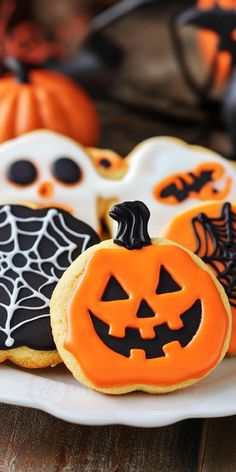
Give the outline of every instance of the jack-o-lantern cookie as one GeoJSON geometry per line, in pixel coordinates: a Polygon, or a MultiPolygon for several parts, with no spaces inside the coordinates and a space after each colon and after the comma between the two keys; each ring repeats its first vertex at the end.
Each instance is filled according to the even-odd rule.
{"type": "Polygon", "coordinates": [[[125,159],[115,152],[111,150],[107,149],[91,148],[87,148],[87,152],[89,153],[93,160],[95,166],[98,171],[103,177],[115,179],[121,179],[124,175],[127,170],[127,163],[126,159],[125,159]]]}
{"type": "Polygon", "coordinates": [[[22,366],[32,368],[44,367],[56,364],[61,361],[53,340],[50,323],[49,303],[54,287],[65,270],[81,252],[99,241],[97,234],[86,224],[76,219],[66,212],[55,208],[49,208],[40,210],[16,205],[0,206],[0,363],[7,359],[22,366]]]}
{"type": "MultiPolygon", "coordinates": [[[[176,139],[168,137],[154,137],[139,144],[126,158],[127,170],[123,178],[111,186],[105,185],[102,191],[104,195],[110,203],[107,208],[107,215],[112,204],[128,200],[141,200],[149,207],[151,214],[149,229],[150,235],[154,237],[159,234],[159,230],[177,213],[186,209],[198,203],[209,200],[236,200],[236,173],[230,162],[210,150],[197,146],[193,146],[176,139]]],[[[111,227],[112,236],[115,234],[115,225],[108,219],[108,223],[111,227]]]]}
{"type": "Polygon", "coordinates": [[[211,202],[213,201],[201,205],[197,205],[190,209],[177,215],[169,223],[163,230],[163,236],[176,242],[191,250],[200,257],[213,271],[219,281],[223,286],[230,302],[232,313],[232,333],[228,353],[231,354],[236,354],[236,203],[211,202]]]}
{"type": "Polygon", "coordinates": [[[92,226],[98,232],[100,228],[99,205],[99,190],[107,181],[98,174],[90,156],[79,144],[66,137],[47,130],[40,130],[29,133],[0,145],[0,175],[1,203],[15,203],[28,202],[39,207],[46,207],[51,206],[63,208],[78,218],[92,226]]]}
{"type": "Polygon", "coordinates": [[[162,393],[190,385],[207,375],[222,359],[228,347],[231,330],[231,314],[228,300],[222,287],[207,266],[195,255],[182,247],[164,239],[150,239],[147,230],[149,211],[142,202],[127,202],[113,207],[110,214],[118,223],[118,231],[115,240],[105,241],[83,253],[62,276],[53,294],[51,302],[51,320],[54,339],[62,359],[77,379],[88,386],[105,393],[119,394],[135,390],[142,390],[152,393],[162,393]]]}

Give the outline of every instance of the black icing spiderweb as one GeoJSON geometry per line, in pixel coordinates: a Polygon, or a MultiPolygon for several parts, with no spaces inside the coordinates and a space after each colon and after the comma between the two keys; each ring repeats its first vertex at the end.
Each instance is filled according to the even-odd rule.
{"type": "Polygon", "coordinates": [[[45,350],[55,349],[50,328],[49,309],[49,301],[54,287],[64,271],[81,252],[99,240],[96,234],[88,225],[77,220],[65,212],[54,208],[39,210],[33,210],[25,207],[13,205],[0,206],[0,349],[7,349],[25,345],[32,348],[45,350]]]}
{"type": "Polygon", "coordinates": [[[218,280],[223,286],[229,299],[230,303],[233,307],[236,307],[236,214],[232,212],[231,204],[227,202],[223,205],[221,214],[219,218],[209,218],[205,213],[201,213],[192,219],[192,223],[197,242],[197,248],[194,252],[201,257],[203,261],[210,265],[214,271],[218,280]]]}

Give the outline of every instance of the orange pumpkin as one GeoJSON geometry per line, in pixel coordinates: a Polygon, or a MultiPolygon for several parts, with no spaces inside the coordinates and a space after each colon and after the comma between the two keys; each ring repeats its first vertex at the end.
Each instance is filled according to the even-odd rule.
{"type": "Polygon", "coordinates": [[[163,235],[181,245],[194,252],[207,263],[223,286],[229,299],[232,312],[232,333],[228,351],[229,355],[236,355],[236,255],[236,244],[235,240],[236,220],[236,204],[210,201],[203,204],[197,205],[176,215],[169,223],[167,227],[163,230],[163,235]]]}
{"type": "MultiPolygon", "coordinates": [[[[138,389],[148,390],[152,387],[165,391],[192,383],[205,375],[218,363],[226,349],[229,332],[229,321],[225,302],[222,297],[223,290],[206,266],[202,266],[199,259],[182,248],[165,240],[150,240],[147,230],[149,211],[142,202],[127,202],[113,207],[109,214],[119,222],[117,237],[110,243],[105,242],[93,248],[67,308],[67,320],[68,332],[64,344],[62,355],[69,350],[78,363],[89,384],[104,391],[114,388],[127,387],[127,391],[138,389]]],[[[59,293],[63,288],[59,286],[54,298],[60,298],[59,293]]]]}
{"type": "MultiPolygon", "coordinates": [[[[208,65],[211,63],[215,55],[217,48],[218,36],[214,32],[210,31],[204,31],[202,30],[198,32],[199,45],[201,49],[202,55],[208,65]]],[[[216,81],[220,86],[224,83],[229,73],[231,64],[231,59],[230,54],[226,51],[222,51],[217,54],[216,75],[216,81]]],[[[198,6],[202,9],[209,9],[217,5],[223,8],[236,8],[236,0],[197,0],[198,6]]]]}
{"type": "Polygon", "coordinates": [[[33,69],[28,71],[22,65],[13,63],[13,68],[17,69],[15,75],[5,77],[0,80],[0,143],[29,131],[46,128],[68,136],[87,146],[95,144],[98,138],[98,134],[99,130],[98,121],[94,106],[88,96],[75,84],[68,78],[60,74],[50,71],[33,69]]]}

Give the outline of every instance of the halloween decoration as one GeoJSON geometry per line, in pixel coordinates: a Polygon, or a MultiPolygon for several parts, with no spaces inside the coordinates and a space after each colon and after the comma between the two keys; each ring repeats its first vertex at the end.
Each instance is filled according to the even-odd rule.
{"type": "Polygon", "coordinates": [[[29,202],[43,207],[48,206],[57,206],[68,210],[75,216],[91,225],[96,230],[100,229],[98,200],[100,195],[99,190],[107,183],[97,173],[89,154],[75,142],[65,137],[50,131],[35,131],[8,142],[0,145],[0,170],[1,202],[29,202]]]}
{"type": "MultiPolygon", "coordinates": [[[[130,198],[135,200],[140,198],[150,208],[151,216],[149,230],[152,237],[156,235],[162,226],[179,211],[189,207],[202,200],[215,199],[236,199],[236,173],[232,166],[218,155],[206,149],[195,146],[190,146],[183,142],[169,137],[156,137],[147,140],[137,146],[126,159],[127,163],[127,171],[122,179],[112,183],[111,188],[107,185],[102,188],[102,196],[115,202],[125,201],[130,198]]],[[[108,224],[114,236],[116,226],[107,218],[108,224]]]]}
{"type": "Polygon", "coordinates": [[[218,181],[224,173],[224,169],[222,165],[217,163],[208,163],[206,162],[198,166],[191,172],[173,175],[169,177],[160,184],[155,187],[153,192],[156,199],[168,204],[177,204],[188,199],[188,198],[195,197],[201,200],[217,199],[220,200],[224,199],[229,193],[231,185],[231,178],[226,179],[225,188],[219,191],[214,186],[214,181],[218,181]]]}
{"type": "Polygon", "coordinates": [[[197,7],[191,8],[179,16],[179,20],[181,24],[191,24],[196,26],[201,30],[198,34],[198,37],[202,53],[207,62],[213,65],[216,82],[222,85],[229,74],[230,70],[236,59],[236,43],[233,34],[235,28],[236,8],[236,2],[232,1],[224,2],[221,0],[218,2],[212,1],[200,0],[197,7]]]}
{"type": "Polygon", "coordinates": [[[90,249],[77,259],[65,273],[56,287],[51,303],[51,315],[53,334],[56,345],[63,360],[76,378],[87,385],[105,393],[119,394],[134,390],[143,390],[154,393],[161,393],[189,385],[206,375],[222,358],[228,346],[230,330],[230,312],[227,299],[221,286],[211,272],[195,255],[169,241],[158,239],[151,240],[147,229],[149,210],[141,201],[123,203],[113,207],[110,214],[118,223],[118,230],[114,241],[106,241],[90,249]]]}
{"type": "Polygon", "coordinates": [[[236,265],[235,261],[236,247],[236,204],[217,202],[208,202],[204,204],[195,206],[188,210],[177,215],[162,232],[163,236],[168,238],[178,243],[195,252],[211,269],[215,274],[217,278],[224,288],[230,302],[232,313],[232,334],[228,351],[229,354],[236,354],[236,265]]]}
{"type": "Polygon", "coordinates": [[[0,80],[0,143],[32,130],[46,128],[64,134],[76,140],[85,145],[94,145],[98,138],[98,119],[93,104],[87,95],[76,85],[68,78],[60,74],[43,70],[34,69],[30,70],[22,64],[13,60],[7,60],[7,66],[14,74],[10,77],[5,77],[0,80]]]}
{"type": "Polygon", "coordinates": [[[223,52],[228,55],[228,63],[230,63],[231,75],[224,91],[222,99],[223,117],[228,130],[232,145],[231,157],[234,161],[236,157],[235,118],[236,99],[235,88],[236,90],[235,81],[236,51],[235,29],[236,25],[236,3],[235,8],[227,9],[221,8],[218,4],[210,9],[203,10],[196,8],[189,9],[178,17],[181,24],[193,24],[200,28],[212,31],[218,35],[217,44],[217,48],[219,52],[223,52]]]}
{"type": "Polygon", "coordinates": [[[17,205],[6,205],[0,207],[0,298],[0,362],[9,359],[18,364],[27,367],[44,367],[60,362],[51,333],[49,313],[49,303],[52,292],[58,280],[64,271],[80,253],[93,244],[99,242],[98,236],[88,225],[74,218],[64,211],[53,208],[39,210],[17,205]]]}
{"type": "MultiPolygon", "coordinates": [[[[215,60],[215,76],[216,80],[219,84],[223,84],[227,78],[231,67],[231,58],[229,52],[222,50],[218,50],[218,42],[219,38],[217,34],[209,29],[210,30],[203,30],[199,31],[198,35],[198,39],[201,50],[202,55],[208,64],[212,64],[215,60]]],[[[236,9],[236,0],[198,0],[198,8],[204,10],[208,10],[217,6],[223,9],[236,9]]],[[[224,22],[223,18],[221,18],[220,22],[224,22]]]]}
{"type": "MultiPolygon", "coordinates": [[[[150,207],[151,215],[149,229],[151,236],[155,236],[163,225],[179,211],[203,200],[212,199],[236,199],[236,173],[232,166],[218,155],[206,149],[188,145],[173,138],[152,138],[140,144],[123,161],[110,151],[106,151],[107,161],[113,164],[104,171],[100,170],[101,163],[94,166],[90,151],[82,148],[76,143],[64,137],[49,131],[35,131],[0,146],[0,182],[2,203],[28,202],[41,206],[58,206],[65,209],[100,232],[102,219],[106,219],[108,227],[114,236],[116,227],[107,216],[113,202],[122,202],[129,198],[136,199],[141,198],[150,207]]],[[[102,149],[92,153],[98,160],[105,155],[102,149]]]]}

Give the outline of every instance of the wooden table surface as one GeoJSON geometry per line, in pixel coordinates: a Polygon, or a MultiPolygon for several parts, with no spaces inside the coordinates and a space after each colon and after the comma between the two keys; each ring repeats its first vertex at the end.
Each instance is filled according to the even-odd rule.
{"type": "Polygon", "coordinates": [[[121,426],[92,427],[69,424],[52,417],[40,411],[5,405],[0,405],[0,418],[2,426],[2,432],[0,440],[0,472],[7,472],[103,472],[151,472],[156,471],[167,472],[236,472],[236,450],[235,446],[236,428],[236,417],[213,419],[198,419],[188,420],[166,427],[150,429],[133,428],[121,426]]]}
{"type": "MultiPolygon", "coordinates": [[[[72,471],[95,472],[151,472],[155,471],[182,472],[236,472],[236,417],[213,419],[191,419],[164,428],[145,429],[120,426],[90,427],[68,424],[39,411],[14,406],[0,405],[0,421],[2,433],[0,437],[0,472],[68,472],[72,471]]],[[[190,119],[182,114],[183,109],[179,106],[180,120],[169,117],[168,113],[159,110],[159,95],[167,89],[171,96],[178,92],[187,103],[194,103],[194,99],[181,80],[178,69],[174,64],[173,53],[166,23],[166,11],[160,10],[155,18],[151,12],[146,10],[137,13],[114,26],[110,33],[129,52],[129,58],[125,62],[123,70],[110,92],[109,97],[100,98],[97,102],[102,124],[101,146],[111,147],[124,155],[141,140],[153,135],[170,134],[211,147],[223,153],[229,152],[229,142],[226,135],[210,116],[206,117],[205,112],[191,111],[190,119]],[[157,23],[159,25],[157,41],[157,23]],[[159,60],[163,61],[160,68],[159,60]],[[147,110],[151,105],[151,112],[147,110]],[[145,27],[148,32],[145,36],[145,27]]]]}

